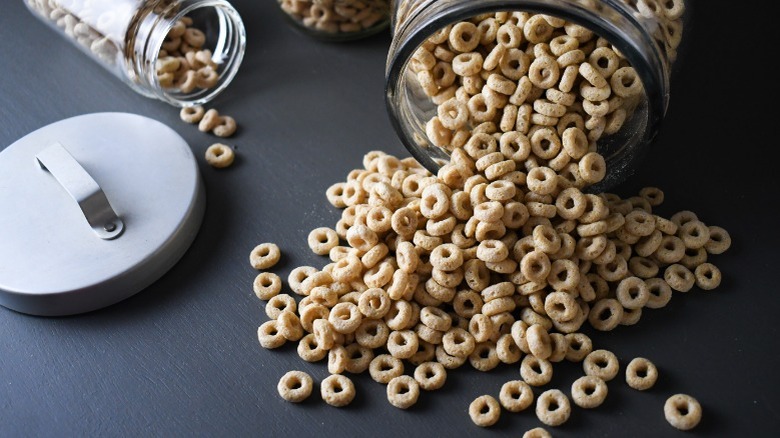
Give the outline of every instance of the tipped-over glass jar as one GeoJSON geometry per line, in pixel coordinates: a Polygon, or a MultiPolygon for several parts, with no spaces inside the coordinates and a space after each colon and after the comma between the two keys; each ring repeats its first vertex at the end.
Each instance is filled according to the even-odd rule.
{"type": "MultiPolygon", "coordinates": [[[[434,172],[449,161],[453,150],[461,149],[474,161],[496,151],[515,161],[517,170],[510,175],[519,182],[532,167],[547,166],[565,179],[561,184],[603,191],[625,180],[656,135],[668,105],[671,73],[687,15],[684,0],[401,0],[393,4],[392,39],[386,67],[386,101],[391,120],[403,142],[417,160],[434,172]]],[[[488,158],[477,166],[495,164],[488,158]]]]}
{"type": "Polygon", "coordinates": [[[246,41],[245,29],[239,14],[228,2],[221,0],[24,0],[32,12],[79,47],[86,53],[143,96],[156,98],[178,107],[200,105],[209,101],[226,88],[236,74],[244,56],[246,41]]]}
{"type": "Polygon", "coordinates": [[[376,34],[386,29],[390,21],[390,9],[389,0],[277,0],[286,17],[293,26],[308,35],[321,40],[338,42],[356,40],[376,34]]]}

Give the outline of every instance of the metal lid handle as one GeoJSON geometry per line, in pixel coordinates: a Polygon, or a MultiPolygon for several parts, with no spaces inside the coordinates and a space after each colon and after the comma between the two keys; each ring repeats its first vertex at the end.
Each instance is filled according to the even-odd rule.
{"type": "Polygon", "coordinates": [[[41,168],[49,172],[78,204],[87,221],[98,237],[107,240],[111,240],[120,236],[124,229],[124,223],[114,211],[101,187],[62,145],[58,142],[49,146],[36,155],[36,160],[41,168]]]}

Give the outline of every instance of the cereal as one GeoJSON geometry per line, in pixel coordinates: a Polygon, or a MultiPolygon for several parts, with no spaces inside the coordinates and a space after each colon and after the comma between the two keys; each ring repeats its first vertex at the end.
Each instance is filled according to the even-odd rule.
{"type": "Polygon", "coordinates": [[[313,253],[320,255],[324,255],[329,254],[331,250],[339,244],[339,238],[335,231],[326,227],[320,227],[311,231],[308,236],[308,244],[313,253]]]}
{"type": "Polygon", "coordinates": [[[279,394],[284,400],[295,403],[301,402],[309,397],[313,388],[313,381],[310,375],[301,371],[289,371],[282,376],[279,381],[277,386],[277,390],[279,394]]]}
{"type": "Polygon", "coordinates": [[[445,368],[441,363],[435,362],[423,362],[414,369],[414,377],[421,389],[428,391],[439,389],[445,384],[447,376],[447,372],[445,368]]]}
{"type": "Polygon", "coordinates": [[[532,386],[542,386],[548,384],[552,378],[553,370],[552,364],[548,361],[529,354],[523,358],[520,368],[520,375],[526,383],[532,386]]]}
{"type": "Polygon", "coordinates": [[[335,407],[342,407],[350,404],[353,400],[356,394],[354,384],[348,377],[338,374],[333,374],[323,379],[320,386],[322,399],[328,404],[335,407]]]}
{"type": "Polygon", "coordinates": [[[281,278],[276,274],[268,272],[261,272],[256,277],[253,283],[253,289],[256,296],[262,300],[268,300],[279,294],[281,290],[281,278]]]}
{"type": "Polygon", "coordinates": [[[263,348],[270,349],[277,348],[283,345],[286,340],[278,329],[276,320],[271,320],[262,324],[258,329],[258,337],[260,344],[263,348]]]}
{"type": "Polygon", "coordinates": [[[520,412],[528,408],[533,403],[534,397],[532,389],[526,382],[519,380],[507,381],[502,386],[499,395],[501,406],[508,411],[513,412],[520,412]]]}
{"type": "Polygon", "coordinates": [[[583,362],[583,369],[586,375],[598,377],[605,381],[609,381],[615,378],[619,370],[619,363],[617,358],[612,352],[603,349],[599,350],[595,350],[586,356],[583,362]]]}
{"type": "Polygon", "coordinates": [[[632,388],[642,391],[649,389],[654,385],[658,377],[658,372],[656,366],[650,361],[648,359],[639,357],[632,360],[626,368],[626,383],[632,388]]]}
{"type": "Polygon", "coordinates": [[[420,392],[420,386],[414,378],[404,375],[400,375],[390,380],[386,388],[388,400],[390,404],[400,409],[406,409],[414,405],[418,400],[420,392]]]}
{"type": "Polygon", "coordinates": [[[235,156],[233,149],[228,146],[221,143],[215,143],[207,148],[205,155],[205,159],[212,167],[219,168],[224,168],[229,166],[234,162],[235,156]]]}
{"type": "Polygon", "coordinates": [[[572,399],[577,406],[588,409],[595,408],[601,405],[604,401],[608,393],[608,388],[605,382],[601,378],[594,376],[583,376],[574,381],[571,388],[572,399]]]}
{"type": "Polygon", "coordinates": [[[237,125],[235,121],[236,120],[229,116],[220,116],[217,122],[211,129],[214,135],[221,137],[230,137],[235,133],[237,129],[237,125]]]}
{"type": "Polygon", "coordinates": [[[536,427],[525,432],[522,436],[522,438],[552,438],[552,435],[542,427],[536,427]]]}
{"type": "Polygon", "coordinates": [[[252,267],[259,270],[262,269],[267,269],[273,267],[279,260],[281,256],[281,253],[278,246],[272,243],[263,243],[255,247],[250,254],[250,263],[252,267]]]}
{"type": "Polygon", "coordinates": [[[703,290],[708,291],[718,287],[720,284],[722,274],[718,268],[710,263],[702,263],[696,267],[694,273],[696,286],[703,290]]]}
{"type": "Polygon", "coordinates": [[[469,406],[468,412],[472,420],[477,426],[486,427],[494,425],[500,419],[501,408],[497,400],[493,397],[489,395],[482,395],[473,400],[469,406]]]}
{"type": "Polygon", "coordinates": [[[700,403],[694,398],[685,394],[675,394],[667,399],[664,406],[664,413],[667,420],[672,426],[680,430],[690,430],[697,426],[701,420],[702,414],[702,409],[700,403]]]}
{"type": "Polygon", "coordinates": [[[199,123],[205,113],[205,109],[201,106],[193,106],[189,107],[183,107],[180,111],[180,117],[184,122],[192,124],[199,123]]]}
{"type": "Polygon", "coordinates": [[[571,406],[568,398],[562,391],[555,389],[550,389],[540,394],[537,399],[535,412],[541,422],[549,426],[559,426],[567,421],[571,413],[571,406]]]}

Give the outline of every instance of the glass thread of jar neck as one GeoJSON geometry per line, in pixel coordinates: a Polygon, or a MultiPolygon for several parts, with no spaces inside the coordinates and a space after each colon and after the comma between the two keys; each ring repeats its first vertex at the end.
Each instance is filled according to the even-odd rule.
{"type": "Polygon", "coordinates": [[[140,11],[128,34],[128,42],[125,55],[129,61],[127,73],[131,87],[143,95],[157,98],[177,107],[201,105],[210,101],[226,88],[237,72],[243,58],[246,44],[245,28],[238,14],[233,7],[223,0],[186,0],[170,2],[156,2],[140,11]],[[220,56],[226,61],[221,66],[217,85],[208,89],[197,89],[191,93],[176,93],[161,86],[157,78],[156,63],[162,46],[170,30],[177,21],[198,10],[210,10],[215,14],[218,25],[218,40],[214,56],[220,56]]]}
{"type": "MultiPolygon", "coordinates": [[[[430,147],[421,145],[426,141],[414,137],[404,126],[411,126],[415,116],[413,106],[406,101],[405,70],[415,51],[432,34],[446,26],[481,14],[515,10],[552,15],[586,27],[609,41],[623,53],[637,72],[644,86],[648,105],[645,124],[639,132],[630,133],[636,138],[625,139],[627,143],[637,145],[648,144],[656,135],[669,102],[669,90],[670,62],[665,51],[650,36],[648,31],[631,13],[627,6],[618,0],[485,0],[478,2],[463,0],[438,1],[434,0],[408,0],[394,3],[392,21],[393,38],[388,55],[386,74],[386,103],[392,124],[413,156],[430,170],[440,166],[445,154],[434,147],[436,159],[422,150],[430,147]]],[[[641,158],[644,151],[638,147],[630,153],[617,153],[607,159],[611,172],[619,175],[590,188],[594,190],[608,188],[623,179],[641,158]]]]}

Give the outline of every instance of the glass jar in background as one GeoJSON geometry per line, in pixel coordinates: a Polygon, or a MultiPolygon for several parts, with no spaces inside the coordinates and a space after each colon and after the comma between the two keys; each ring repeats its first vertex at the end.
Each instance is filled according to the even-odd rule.
{"type": "Polygon", "coordinates": [[[145,96],[159,99],[177,107],[200,105],[209,101],[225,89],[235,76],[245,53],[246,38],[244,25],[238,13],[228,2],[221,0],[24,0],[33,13],[72,42],[136,91],[145,96]]]}
{"type": "MultiPolygon", "coordinates": [[[[626,180],[658,132],[669,102],[671,73],[689,14],[683,0],[421,0],[399,0],[393,4],[391,28],[393,36],[386,67],[386,102],[391,120],[403,143],[417,160],[434,172],[449,160],[449,152],[470,139],[467,133],[476,126],[498,139],[507,129],[519,131],[529,138],[542,128],[557,143],[568,127],[576,126],[586,133],[588,151],[598,151],[606,161],[607,175],[600,181],[591,185],[576,180],[576,169],[571,169],[574,158],[565,156],[517,164],[523,172],[536,165],[547,165],[571,180],[575,186],[589,186],[589,190],[606,190],[626,180]],[[471,107],[489,115],[476,121],[472,113],[465,127],[459,127],[449,118],[450,129],[440,123],[438,116],[460,106],[454,104],[440,109],[442,103],[452,98],[467,103],[477,94],[492,95],[490,104],[478,99],[471,107]],[[464,59],[480,63],[479,74],[467,78],[452,72],[465,64],[464,59]],[[551,76],[551,83],[540,86],[540,78],[530,86],[527,81],[531,73],[551,76]],[[553,62],[549,69],[534,67],[534,61],[540,58],[540,63],[553,62]],[[458,43],[465,46],[460,51],[453,47],[453,28],[458,43]],[[476,56],[454,59],[465,51],[476,56]],[[506,94],[496,93],[497,86],[506,86],[506,94]],[[515,124],[508,123],[515,111],[519,113],[515,124]],[[584,78],[583,73],[598,83],[598,88],[584,78]],[[565,103],[566,110],[549,103],[565,103]],[[493,122],[497,128],[491,132],[492,126],[481,121],[493,122]],[[594,70],[602,79],[592,78],[594,70]],[[489,79],[494,81],[492,89],[487,84],[489,79]],[[579,68],[579,62],[591,65],[579,68]],[[583,53],[565,54],[574,50],[583,53]],[[491,78],[493,72],[502,74],[491,78]]],[[[540,140],[543,149],[550,140],[540,140]]]]}
{"type": "Polygon", "coordinates": [[[378,33],[387,28],[390,22],[390,9],[389,0],[278,0],[279,5],[287,18],[295,28],[312,37],[327,41],[349,41],[364,38],[378,33]]]}

